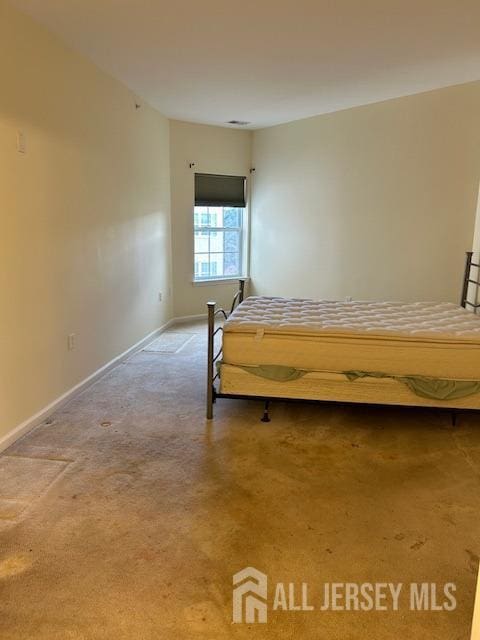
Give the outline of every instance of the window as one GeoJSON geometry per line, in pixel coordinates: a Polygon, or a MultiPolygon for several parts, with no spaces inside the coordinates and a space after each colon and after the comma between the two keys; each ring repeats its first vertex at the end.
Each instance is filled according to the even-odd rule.
{"type": "Polygon", "coordinates": [[[243,274],[242,267],[243,231],[244,209],[239,207],[205,207],[195,206],[194,210],[195,256],[195,280],[203,280],[211,278],[220,278],[239,277],[243,274]]]}
{"type": "Polygon", "coordinates": [[[200,280],[231,278],[243,276],[243,241],[245,217],[245,178],[234,176],[221,176],[206,174],[195,174],[194,238],[194,280],[200,280]]]}

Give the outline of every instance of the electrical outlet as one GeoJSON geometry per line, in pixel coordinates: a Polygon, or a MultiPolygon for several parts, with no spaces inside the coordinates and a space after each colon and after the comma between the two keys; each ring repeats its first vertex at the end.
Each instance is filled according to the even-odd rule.
{"type": "Polygon", "coordinates": [[[350,296],[346,296],[345,298],[345,302],[352,302],[353,298],[350,296]]]}
{"type": "Polygon", "coordinates": [[[162,302],[163,296],[162,292],[159,292],[158,295],[158,301],[161,302],[162,302]]]}
{"type": "Polygon", "coordinates": [[[73,351],[75,348],[75,339],[76,337],[74,333],[70,334],[69,334],[67,338],[67,346],[69,351],[73,351]]]}

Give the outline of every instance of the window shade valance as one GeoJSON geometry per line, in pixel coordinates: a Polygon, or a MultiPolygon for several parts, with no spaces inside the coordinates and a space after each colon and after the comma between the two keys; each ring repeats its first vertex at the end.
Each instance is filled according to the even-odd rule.
{"type": "Polygon", "coordinates": [[[195,173],[195,206],[218,206],[245,207],[245,177],[241,176],[233,176],[195,173]]]}

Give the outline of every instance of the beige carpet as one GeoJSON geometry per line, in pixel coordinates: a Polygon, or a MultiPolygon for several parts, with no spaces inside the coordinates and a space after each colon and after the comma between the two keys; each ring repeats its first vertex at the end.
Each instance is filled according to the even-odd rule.
{"type": "Polygon", "coordinates": [[[260,423],[261,404],[253,402],[218,400],[213,423],[204,421],[205,338],[203,326],[175,327],[175,333],[200,331],[176,354],[138,353],[0,456],[0,472],[8,479],[0,490],[4,516],[0,521],[0,639],[5,640],[152,640],[278,638],[413,640],[467,640],[469,634],[480,542],[480,417],[467,413],[453,429],[448,415],[436,411],[334,406],[273,404],[271,424],[260,423]],[[309,602],[317,605],[325,582],[409,582],[456,583],[458,606],[453,612],[369,611],[268,611],[268,624],[232,624],[232,575],[250,565],[268,574],[270,608],[275,582],[309,583],[309,602]]]}
{"type": "Polygon", "coordinates": [[[159,337],[144,348],[143,351],[149,352],[168,353],[176,353],[182,349],[193,337],[193,334],[168,331],[159,336],[159,337]]]}

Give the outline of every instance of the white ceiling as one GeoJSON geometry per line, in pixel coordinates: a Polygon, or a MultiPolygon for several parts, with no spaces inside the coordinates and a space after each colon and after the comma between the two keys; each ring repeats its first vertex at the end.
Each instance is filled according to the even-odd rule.
{"type": "Polygon", "coordinates": [[[221,125],[232,119],[251,121],[251,129],[435,88],[480,79],[480,0],[240,0],[46,0],[11,0],[12,4],[38,20],[169,117],[184,120],[221,125]]]}

